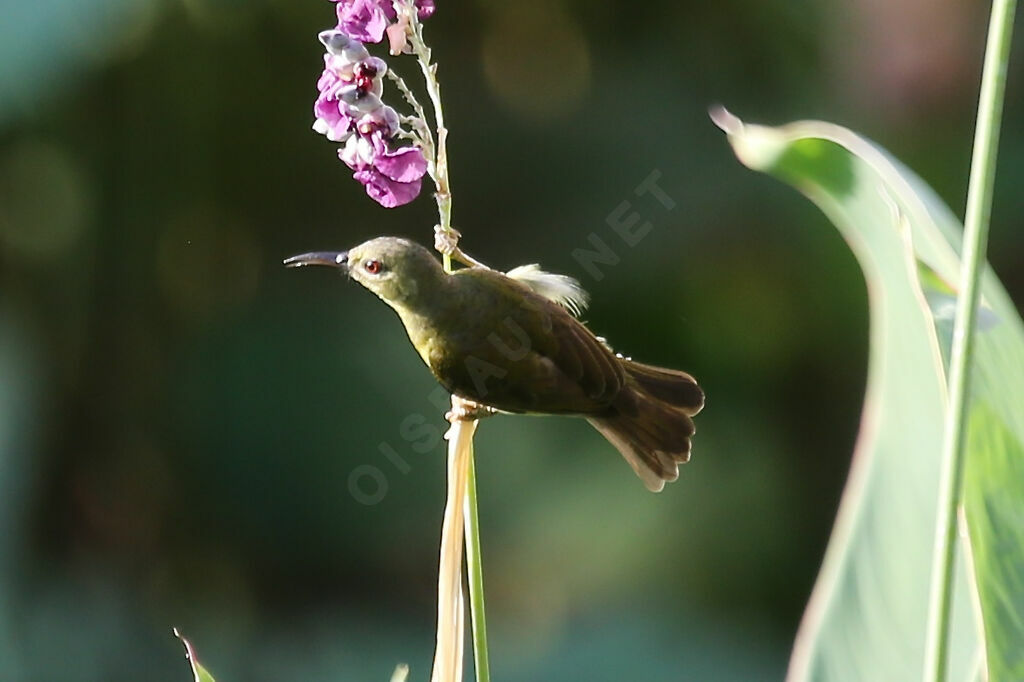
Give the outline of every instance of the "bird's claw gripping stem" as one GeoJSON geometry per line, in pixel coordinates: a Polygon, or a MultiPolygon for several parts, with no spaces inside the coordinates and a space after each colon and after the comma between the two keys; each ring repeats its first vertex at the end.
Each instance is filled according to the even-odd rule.
{"type": "Polygon", "coordinates": [[[458,248],[458,241],[461,236],[460,232],[453,228],[448,228],[447,230],[440,225],[435,225],[434,230],[434,245],[436,250],[445,255],[452,256],[458,248]]]}
{"type": "Polygon", "coordinates": [[[474,421],[497,414],[499,412],[495,408],[454,396],[453,396],[452,403],[452,409],[445,414],[445,419],[453,424],[458,421],[474,421]]]}
{"type": "Polygon", "coordinates": [[[436,225],[434,229],[434,246],[437,251],[452,258],[466,266],[473,267],[489,268],[484,264],[465,253],[459,248],[458,243],[461,233],[455,229],[450,227],[447,230],[440,225],[436,225]]]}

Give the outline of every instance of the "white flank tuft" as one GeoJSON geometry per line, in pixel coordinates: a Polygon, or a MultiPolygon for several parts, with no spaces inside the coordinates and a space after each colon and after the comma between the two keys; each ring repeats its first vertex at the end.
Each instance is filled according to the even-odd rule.
{"type": "Polygon", "coordinates": [[[576,279],[565,275],[551,273],[544,271],[536,263],[517,267],[507,272],[507,276],[525,284],[538,294],[564,307],[577,317],[588,307],[589,296],[576,279]]]}

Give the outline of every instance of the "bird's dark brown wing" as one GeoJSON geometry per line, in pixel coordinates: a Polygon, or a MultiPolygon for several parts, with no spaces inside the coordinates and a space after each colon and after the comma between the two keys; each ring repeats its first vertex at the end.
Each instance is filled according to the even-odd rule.
{"type": "Polygon", "coordinates": [[[441,382],[458,395],[505,411],[562,414],[597,414],[606,410],[625,383],[623,370],[614,354],[582,324],[560,306],[535,293],[527,287],[495,271],[461,272],[457,279],[465,282],[461,297],[468,303],[465,316],[457,331],[445,334],[452,340],[440,354],[429,363],[441,382]]]}

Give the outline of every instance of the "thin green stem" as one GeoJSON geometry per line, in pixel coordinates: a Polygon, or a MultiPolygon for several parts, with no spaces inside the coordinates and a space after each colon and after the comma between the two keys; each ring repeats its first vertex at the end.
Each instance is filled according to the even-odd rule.
{"type": "Polygon", "coordinates": [[[942,682],[946,681],[957,532],[957,511],[961,501],[964,468],[970,373],[981,278],[987,245],[999,135],[1016,0],[993,0],[982,78],[966,209],[959,289],[960,293],[954,325],[949,376],[949,393],[943,447],[935,544],[934,548],[924,682],[942,682]]]}
{"type": "MultiPolygon", "coordinates": [[[[404,98],[414,110],[415,117],[406,117],[411,121],[419,137],[426,156],[432,163],[435,155],[435,146],[433,136],[428,126],[425,112],[422,106],[402,77],[389,68],[386,76],[393,81],[402,94],[404,98]]],[[[435,179],[435,169],[431,168],[431,177],[435,179]]]]}
{"type": "Polygon", "coordinates": [[[452,234],[451,219],[451,205],[452,199],[449,183],[447,153],[447,130],[445,126],[440,87],[437,77],[437,65],[431,61],[431,51],[423,39],[422,24],[417,17],[417,11],[412,2],[406,2],[405,10],[409,26],[407,37],[414,53],[417,57],[424,77],[425,86],[433,107],[437,136],[434,162],[435,168],[434,178],[437,190],[435,195],[438,207],[441,227],[446,234],[452,234]]]}
{"type": "Polygon", "coordinates": [[[489,682],[490,678],[482,565],[482,554],[480,546],[479,520],[477,504],[477,492],[474,455],[470,453],[465,506],[466,540],[469,591],[474,647],[474,662],[477,682],[489,682]]]}
{"type": "MultiPolygon", "coordinates": [[[[452,255],[465,262],[477,263],[458,250],[458,233],[451,225],[452,200],[449,182],[447,151],[447,130],[445,126],[440,87],[437,77],[437,65],[431,61],[431,51],[423,39],[423,28],[412,0],[403,0],[401,10],[399,1],[395,3],[396,11],[403,12],[408,25],[407,37],[423,73],[426,89],[432,104],[436,131],[436,141],[431,139],[433,168],[432,176],[437,190],[435,194],[439,213],[439,228],[449,247],[442,250],[444,270],[452,272],[452,255]]],[[[465,543],[474,649],[474,660],[477,682],[489,682],[489,659],[486,628],[485,605],[474,455],[470,435],[464,504],[465,543]]],[[[423,110],[410,92],[408,96],[421,119],[426,120],[423,110]]],[[[404,82],[398,85],[403,89],[404,82]]]]}

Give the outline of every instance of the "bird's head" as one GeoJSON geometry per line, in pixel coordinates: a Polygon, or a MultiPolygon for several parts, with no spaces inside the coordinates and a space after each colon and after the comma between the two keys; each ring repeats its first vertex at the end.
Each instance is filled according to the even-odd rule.
{"type": "Polygon", "coordinates": [[[298,267],[316,265],[335,267],[348,275],[395,308],[414,307],[430,289],[438,286],[444,276],[444,272],[439,262],[430,251],[415,242],[395,237],[379,237],[342,252],[312,252],[285,259],[284,264],[288,267],[298,267]]]}

